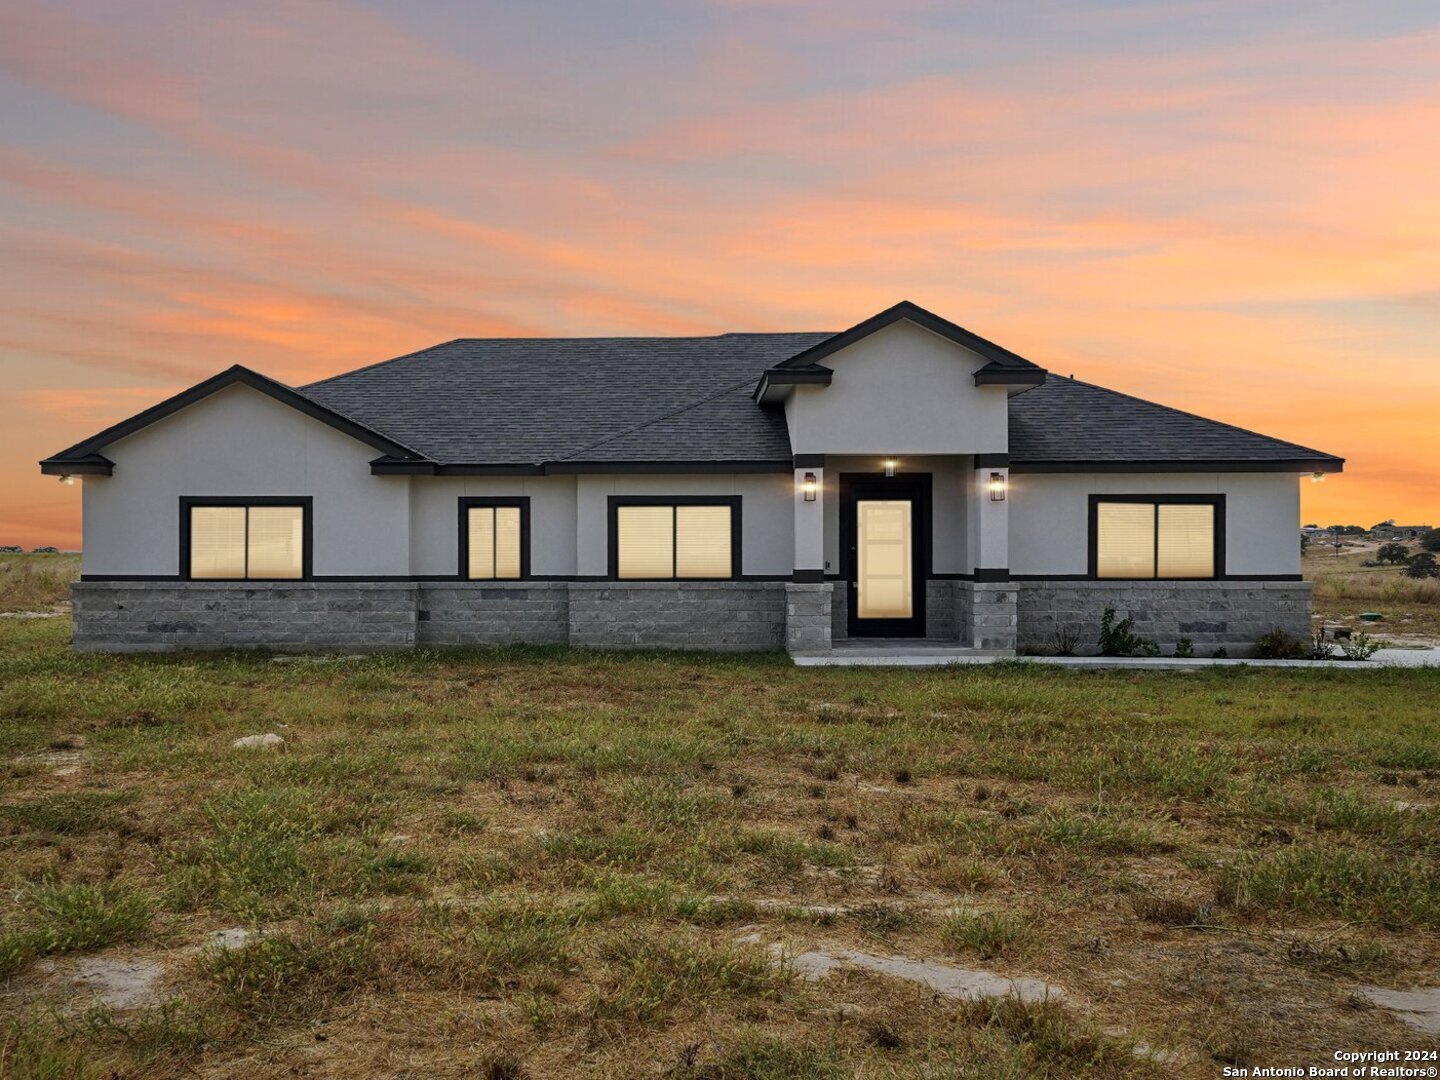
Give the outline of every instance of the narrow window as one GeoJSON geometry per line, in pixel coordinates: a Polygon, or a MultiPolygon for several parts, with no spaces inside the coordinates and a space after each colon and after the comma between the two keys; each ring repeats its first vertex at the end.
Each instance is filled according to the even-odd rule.
{"type": "Polygon", "coordinates": [[[683,501],[653,500],[630,502],[615,497],[611,502],[612,571],[615,578],[632,580],[659,579],[727,579],[736,576],[738,500],[700,499],[683,501]]]}
{"type": "Polygon", "coordinates": [[[222,505],[194,503],[188,505],[188,574],[193,580],[299,580],[305,575],[306,525],[306,507],[299,504],[252,504],[228,502],[222,505]]]}
{"type": "Polygon", "coordinates": [[[1153,499],[1135,497],[1114,501],[1094,497],[1093,565],[1096,578],[1176,579],[1181,578],[1215,578],[1220,540],[1219,499],[1211,498],[1169,501],[1161,495],[1153,499]]]}
{"type": "Polygon", "coordinates": [[[467,498],[460,501],[460,540],[461,576],[473,580],[517,580],[528,576],[528,497],[511,499],[467,498]]]}

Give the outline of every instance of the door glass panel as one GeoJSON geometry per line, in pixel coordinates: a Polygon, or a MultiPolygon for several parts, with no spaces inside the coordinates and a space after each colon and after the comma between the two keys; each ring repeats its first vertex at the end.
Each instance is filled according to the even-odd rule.
{"type": "Polygon", "coordinates": [[[1163,504],[1158,507],[1159,532],[1157,577],[1165,578],[1208,578],[1214,576],[1214,505],[1163,504]]]}
{"type": "Polygon", "coordinates": [[[245,554],[246,508],[242,506],[196,506],[190,508],[190,576],[194,579],[239,579],[245,577],[245,554]]]}
{"type": "Polygon", "coordinates": [[[1155,505],[1148,503],[1118,503],[1100,502],[1096,508],[1096,573],[1099,578],[1153,578],[1155,574],[1155,505]]]}
{"type": "Polygon", "coordinates": [[[912,538],[912,503],[908,500],[857,500],[857,617],[881,619],[911,618],[913,614],[912,538]]]}
{"type": "Polygon", "coordinates": [[[496,552],[495,539],[495,509],[491,507],[471,507],[468,511],[468,548],[467,557],[468,575],[471,580],[492,579],[495,575],[496,552]]]}

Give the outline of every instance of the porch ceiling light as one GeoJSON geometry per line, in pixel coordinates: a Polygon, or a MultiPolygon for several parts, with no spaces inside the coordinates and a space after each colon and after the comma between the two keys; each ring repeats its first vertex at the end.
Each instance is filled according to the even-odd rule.
{"type": "Polygon", "coordinates": [[[884,475],[888,478],[894,478],[897,463],[894,458],[886,458],[884,461],[884,475]]]}
{"type": "Polygon", "coordinates": [[[803,477],[802,485],[802,489],[804,501],[809,502],[816,501],[817,493],[817,479],[815,473],[811,472],[806,472],[803,477]]]}
{"type": "Polygon", "coordinates": [[[1004,474],[999,472],[992,472],[989,477],[988,488],[991,501],[1004,501],[1006,497],[1006,478],[1004,474]]]}

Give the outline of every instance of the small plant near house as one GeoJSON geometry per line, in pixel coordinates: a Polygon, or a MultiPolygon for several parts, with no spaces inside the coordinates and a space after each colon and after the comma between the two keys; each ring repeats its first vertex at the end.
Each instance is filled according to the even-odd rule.
{"type": "Polygon", "coordinates": [[[1159,656],[1159,646],[1154,642],[1133,633],[1133,619],[1129,617],[1117,621],[1117,613],[1113,607],[1107,607],[1102,614],[1100,633],[1098,641],[1102,656],[1159,656]]]}
{"type": "Polygon", "coordinates": [[[1314,660],[1326,660],[1332,658],[1335,652],[1335,644],[1327,635],[1325,628],[1321,627],[1312,634],[1308,659],[1314,660]]]}
{"type": "Polygon", "coordinates": [[[1280,628],[1273,628],[1256,640],[1255,650],[1256,656],[1263,659],[1304,659],[1309,657],[1309,646],[1299,638],[1280,628]]]}
{"type": "Polygon", "coordinates": [[[1056,627],[1051,634],[1051,639],[1054,649],[1054,655],[1061,656],[1073,656],[1081,635],[1081,628],[1074,624],[1069,623],[1056,627]]]}
{"type": "Polygon", "coordinates": [[[1434,578],[1440,577],[1440,563],[1437,563],[1436,555],[1429,551],[1422,551],[1410,557],[1405,566],[1403,573],[1408,577],[1417,579],[1434,578]]]}
{"type": "Polygon", "coordinates": [[[1379,642],[1373,642],[1367,633],[1361,632],[1339,643],[1345,659],[1352,661],[1366,661],[1380,648],[1379,642]]]}
{"type": "Polygon", "coordinates": [[[1181,637],[1176,642],[1173,654],[1174,658],[1194,658],[1193,640],[1187,637],[1181,637]]]}

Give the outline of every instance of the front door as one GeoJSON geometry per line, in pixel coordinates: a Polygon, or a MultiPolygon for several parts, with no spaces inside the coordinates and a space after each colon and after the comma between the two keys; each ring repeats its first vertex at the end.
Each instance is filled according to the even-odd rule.
{"type": "Polygon", "coordinates": [[[926,477],[910,476],[889,477],[845,474],[841,484],[842,544],[848,593],[848,632],[851,637],[924,637],[924,622],[926,549],[929,514],[926,477]]]}

